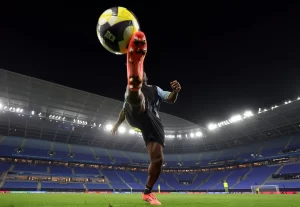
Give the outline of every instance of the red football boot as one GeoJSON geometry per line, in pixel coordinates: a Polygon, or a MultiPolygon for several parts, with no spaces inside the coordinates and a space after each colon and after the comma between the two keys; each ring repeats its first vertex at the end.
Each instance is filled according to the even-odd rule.
{"type": "Polygon", "coordinates": [[[151,205],[161,205],[161,204],[154,195],[155,194],[152,193],[148,194],[142,194],[142,199],[151,205]]]}
{"type": "Polygon", "coordinates": [[[138,91],[142,86],[143,79],[144,65],[143,66],[145,55],[146,57],[147,49],[147,44],[146,37],[144,33],[140,31],[139,31],[135,33],[134,34],[131,39],[128,46],[127,59],[127,71],[128,85],[130,90],[133,91],[138,91]]]}

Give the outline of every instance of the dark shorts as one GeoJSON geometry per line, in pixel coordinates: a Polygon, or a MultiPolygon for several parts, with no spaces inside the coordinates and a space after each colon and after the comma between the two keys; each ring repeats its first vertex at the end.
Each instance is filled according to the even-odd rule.
{"type": "Polygon", "coordinates": [[[130,126],[136,128],[140,129],[144,140],[146,145],[146,147],[149,142],[155,142],[161,144],[164,148],[165,137],[164,128],[162,124],[160,119],[153,114],[150,110],[147,110],[143,113],[139,113],[132,110],[130,106],[127,103],[125,106],[125,114],[126,120],[130,126]]]}

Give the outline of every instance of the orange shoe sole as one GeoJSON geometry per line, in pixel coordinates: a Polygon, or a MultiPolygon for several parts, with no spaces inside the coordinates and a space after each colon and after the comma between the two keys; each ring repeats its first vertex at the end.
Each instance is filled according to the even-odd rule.
{"type": "Polygon", "coordinates": [[[140,89],[142,86],[143,80],[144,64],[143,66],[145,55],[146,57],[147,51],[147,44],[146,37],[144,33],[140,31],[137,31],[133,36],[130,41],[128,46],[127,59],[127,76],[129,89],[132,91],[136,91],[140,89]]]}

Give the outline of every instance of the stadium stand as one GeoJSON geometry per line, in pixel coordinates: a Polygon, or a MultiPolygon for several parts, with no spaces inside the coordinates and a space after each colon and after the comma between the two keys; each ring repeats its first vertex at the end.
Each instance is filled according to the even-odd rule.
{"type": "MultiPolygon", "coordinates": [[[[61,191],[142,191],[147,178],[147,173],[138,164],[145,167],[149,161],[146,153],[120,151],[87,146],[75,145],[47,141],[27,139],[19,137],[5,137],[0,144],[0,153],[1,157],[0,168],[1,190],[36,190],[61,191]],[[49,160],[45,163],[26,162],[37,158],[49,160]],[[5,160],[8,158],[17,156],[18,160],[5,160]],[[26,177],[27,181],[18,179],[21,175],[26,177]],[[37,175],[41,179],[33,180],[37,175]],[[99,181],[99,176],[104,179],[99,181]],[[53,178],[59,179],[53,182],[53,178]]],[[[250,146],[225,149],[217,152],[211,152],[184,154],[165,154],[165,169],[153,190],[158,190],[159,185],[161,191],[224,191],[223,183],[225,179],[229,185],[229,189],[233,191],[249,191],[251,185],[277,185],[281,189],[300,189],[299,183],[294,180],[280,180],[273,178],[273,174],[300,174],[300,163],[293,164],[281,163],[272,165],[265,162],[271,158],[289,155],[298,156],[298,151],[284,153],[283,151],[290,148],[294,149],[300,146],[299,134],[292,137],[284,137],[270,141],[255,144],[250,146]],[[232,168],[224,167],[224,162],[234,161],[231,165],[236,167],[232,168]]]]}
{"type": "MultiPolygon", "coordinates": [[[[129,126],[125,125],[126,132],[118,134],[113,138],[109,137],[107,127],[115,120],[122,106],[122,102],[97,95],[29,77],[0,69],[0,110],[1,114],[0,125],[0,190],[36,190],[59,191],[139,191],[143,190],[147,177],[147,168],[150,161],[145,149],[145,144],[138,134],[130,133],[129,126]]],[[[226,179],[231,192],[250,191],[251,185],[277,185],[284,191],[291,189],[300,191],[299,183],[300,175],[300,97],[275,107],[262,109],[257,113],[240,113],[237,120],[235,116],[221,122],[213,124],[214,129],[204,128],[181,118],[163,113],[159,113],[166,131],[164,169],[154,189],[164,191],[202,191],[217,192],[224,191],[223,183],[226,179]]]]}

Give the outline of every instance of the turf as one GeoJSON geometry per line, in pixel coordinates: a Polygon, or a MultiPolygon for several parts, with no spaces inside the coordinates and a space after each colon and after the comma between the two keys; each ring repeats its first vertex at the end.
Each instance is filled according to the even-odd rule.
{"type": "MultiPolygon", "coordinates": [[[[0,207],[139,207],[150,206],[141,200],[141,194],[0,194],[0,207]]],[[[195,207],[193,206],[202,207],[241,207],[295,207],[299,206],[300,200],[300,195],[236,195],[238,194],[230,195],[204,195],[196,194],[192,195],[184,194],[162,194],[157,196],[162,203],[162,206],[171,207],[195,207]]]]}

